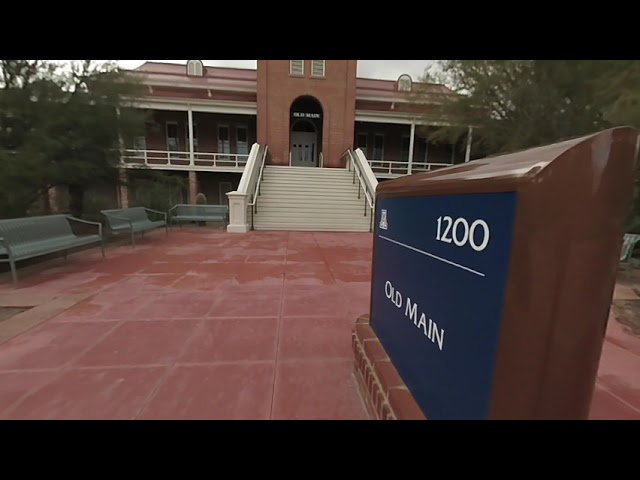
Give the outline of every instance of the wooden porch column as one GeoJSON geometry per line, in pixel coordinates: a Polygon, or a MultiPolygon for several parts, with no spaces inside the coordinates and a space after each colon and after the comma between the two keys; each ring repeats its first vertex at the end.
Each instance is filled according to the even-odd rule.
{"type": "Polygon", "coordinates": [[[415,122],[411,122],[410,133],[409,153],[408,164],[408,175],[412,175],[412,170],[413,154],[414,150],[415,128],[415,122]]]}
{"type": "Polygon", "coordinates": [[[121,168],[120,171],[120,183],[119,188],[120,204],[120,208],[129,208],[128,185],[128,178],[127,173],[125,169],[121,168]]]}
{"type": "Polygon", "coordinates": [[[52,214],[59,213],[59,198],[58,191],[57,187],[53,187],[48,190],[48,198],[49,210],[52,214]]]}
{"type": "MultiPolygon", "coordinates": [[[[128,175],[124,167],[119,167],[119,175],[120,185],[118,186],[119,190],[119,196],[120,208],[129,208],[128,183],[128,175]]],[[[120,164],[124,166],[124,147],[125,147],[121,132],[119,129],[118,135],[120,154],[120,164]]],[[[120,118],[120,111],[118,107],[116,110],[118,121],[120,118]]]]}
{"type": "Polygon", "coordinates": [[[196,203],[196,197],[198,193],[197,171],[188,171],[189,179],[189,203],[194,204],[196,203]]]}
{"type": "Polygon", "coordinates": [[[470,160],[470,156],[472,137],[473,127],[469,125],[468,129],[468,133],[466,149],[465,156],[465,162],[469,162],[470,160]]]}
{"type": "Polygon", "coordinates": [[[189,147],[189,153],[190,165],[193,166],[194,164],[194,152],[193,117],[193,113],[190,105],[188,108],[188,125],[189,147]]]}

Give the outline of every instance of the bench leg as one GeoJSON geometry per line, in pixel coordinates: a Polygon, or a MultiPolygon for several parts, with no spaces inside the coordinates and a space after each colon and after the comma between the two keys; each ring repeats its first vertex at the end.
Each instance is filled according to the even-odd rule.
{"type": "Polygon", "coordinates": [[[165,224],[166,236],[168,236],[169,232],[169,225],[167,224],[165,224]]]}
{"type": "Polygon", "coordinates": [[[135,234],[133,230],[131,232],[131,243],[134,248],[135,246],[135,236],[134,236],[135,234]]]}
{"type": "Polygon", "coordinates": [[[102,257],[104,260],[105,256],[105,243],[103,238],[101,241],[100,247],[101,246],[102,257]]]}
{"type": "Polygon", "coordinates": [[[9,262],[11,271],[12,279],[14,286],[17,286],[18,281],[17,276],[15,261],[12,259],[10,259],[9,262]]]}

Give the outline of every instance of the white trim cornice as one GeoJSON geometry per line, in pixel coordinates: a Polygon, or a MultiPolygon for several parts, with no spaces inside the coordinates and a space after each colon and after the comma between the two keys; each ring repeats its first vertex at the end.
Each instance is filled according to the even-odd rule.
{"type": "Polygon", "coordinates": [[[145,99],[132,101],[133,107],[157,110],[180,111],[188,112],[189,106],[195,112],[253,115],[257,115],[257,107],[255,102],[238,102],[217,100],[203,99],[145,99]]]}

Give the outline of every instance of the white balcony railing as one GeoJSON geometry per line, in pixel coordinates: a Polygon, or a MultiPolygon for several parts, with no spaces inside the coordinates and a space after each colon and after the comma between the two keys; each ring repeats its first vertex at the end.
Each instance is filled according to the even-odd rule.
{"type": "Polygon", "coordinates": [[[406,175],[412,173],[416,173],[434,170],[451,166],[454,164],[447,163],[412,162],[411,166],[411,170],[409,173],[409,165],[408,161],[382,160],[368,159],[371,168],[376,176],[381,177],[394,177],[406,175]]]}
{"type": "Polygon", "coordinates": [[[250,154],[211,153],[209,152],[194,152],[194,156],[192,161],[189,152],[157,150],[144,150],[128,149],[123,152],[122,162],[129,167],[145,167],[155,169],[229,171],[242,171],[248,160],[250,154]]]}

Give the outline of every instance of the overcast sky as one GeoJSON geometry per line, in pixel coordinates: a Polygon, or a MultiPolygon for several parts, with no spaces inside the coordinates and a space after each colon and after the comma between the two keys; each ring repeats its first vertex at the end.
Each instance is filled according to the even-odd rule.
{"type": "MultiPolygon", "coordinates": [[[[415,81],[423,74],[425,69],[433,60],[358,60],[358,70],[357,75],[360,77],[396,80],[402,73],[408,73],[415,81]]],[[[241,68],[256,69],[256,60],[203,60],[204,64],[208,66],[223,66],[241,68]]],[[[119,60],[120,64],[126,68],[135,68],[147,60],[119,60]]],[[[157,62],[179,63],[186,64],[186,60],[151,60],[157,62]]]]}

